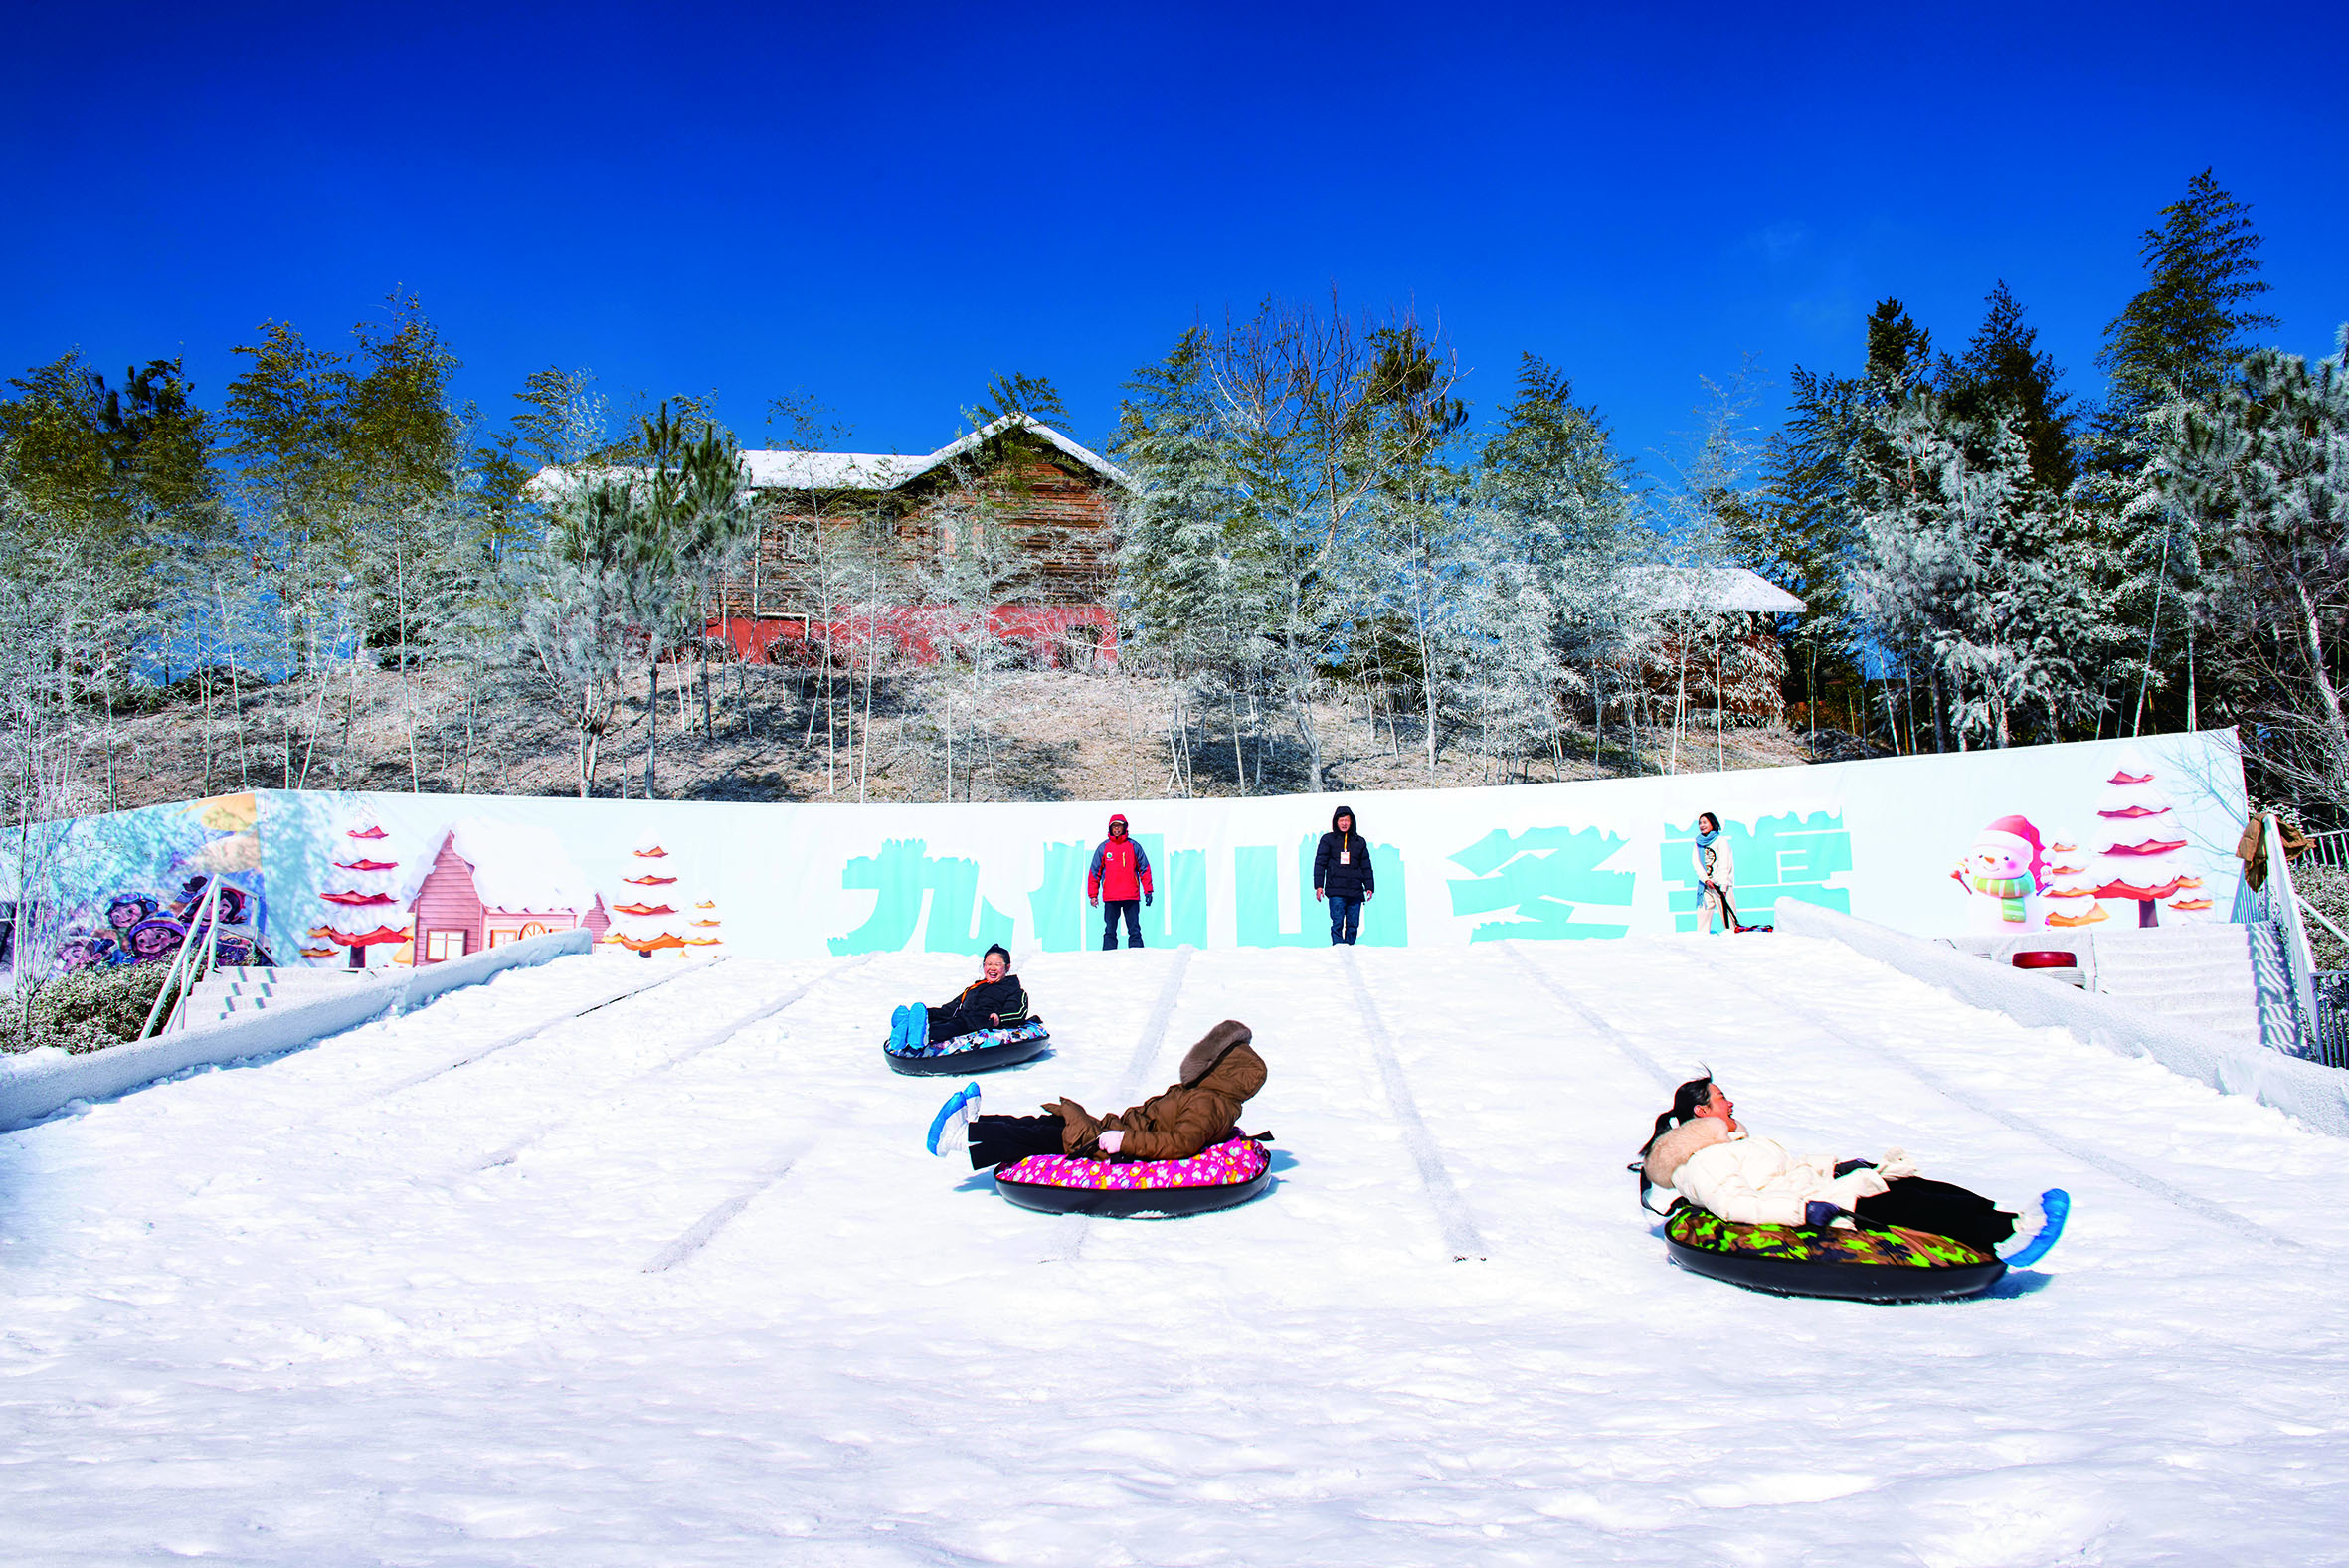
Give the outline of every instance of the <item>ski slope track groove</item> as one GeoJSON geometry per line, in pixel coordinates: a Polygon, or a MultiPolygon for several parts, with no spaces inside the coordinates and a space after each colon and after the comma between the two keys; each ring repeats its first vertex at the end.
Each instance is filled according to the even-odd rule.
{"type": "Polygon", "coordinates": [[[807,1151],[807,1144],[793,1147],[772,1169],[761,1174],[742,1190],[726,1198],[707,1212],[686,1232],[642,1267],[644,1274],[662,1273],[690,1259],[757,1198],[787,1177],[807,1151]]]}
{"type": "Polygon", "coordinates": [[[1017,970],[1053,1030],[1052,1054],[985,1075],[991,1109],[1067,1093],[1091,1105],[1163,1086],[1178,1048],[1227,1016],[1249,1024],[1270,1071],[1247,1125],[1278,1127],[1275,1185],[1257,1202],[1184,1219],[1092,1222],[1072,1252],[1064,1222],[1004,1203],[988,1176],[922,1148],[944,1083],[891,1074],[875,1047],[893,1005],[968,985],[972,957],[914,952],[691,963],[598,953],[513,971],[306,1052],[158,1085],[0,1137],[0,1561],[53,1568],[212,1559],[253,1567],[639,1568],[1265,1568],[1891,1564],[1922,1568],[2349,1563],[2349,1146],[2253,1100],[1954,998],[1830,940],[1781,937],[1701,947],[1671,937],[1424,950],[1021,953],[1017,970]],[[2007,1290],[1963,1304],[1898,1307],[1757,1296],[1674,1268],[1624,1169],[1676,1078],[1714,1066],[1749,1126],[1800,1153],[1870,1156],[1900,1143],[1925,1171],[2010,1202],[2062,1184],[2078,1200],[2061,1247],[2007,1290]],[[1477,1268],[1455,1265],[1390,1071],[1486,1249],[1477,1268]],[[2296,1251],[2189,1211],[2131,1171],[2304,1244],[2296,1251]],[[465,1055],[477,1060],[383,1100],[352,1097],[465,1055]],[[682,980],[585,1010],[643,971],[682,980]],[[492,1175],[468,1166],[531,1135],[492,1175]]]}
{"type": "Polygon", "coordinates": [[[1427,1200],[1436,1216],[1453,1262],[1487,1259],[1488,1250],[1417,1106],[1391,1036],[1364,979],[1354,944],[1343,947],[1345,964],[1356,1008],[1365,1030],[1388,1103],[1397,1119],[1427,1200]]]}
{"type": "Polygon", "coordinates": [[[673,971],[614,989],[586,1005],[565,1011],[434,1067],[402,1079],[365,1097],[370,1100],[388,1098],[526,1042],[537,1039],[582,1017],[725,962],[727,955],[679,966],[673,971]]]}
{"type": "Polygon", "coordinates": [[[1513,961],[1555,1001],[1579,1018],[1650,1077],[1669,1098],[1678,1088],[1678,1081],[1664,1068],[1636,1045],[1618,1028],[1558,983],[1530,957],[1518,942],[1507,942],[1500,948],[1513,961]]]}
{"type": "MultiPolygon", "coordinates": [[[[622,1093],[733,1040],[753,1026],[797,1004],[817,987],[869,962],[873,956],[868,954],[844,961],[714,1029],[621,1086],[622,1093]]],[[[525,1151],[557,1131],[572,1125],[576,1118],[547,1123],[469,1165],[471,1171],[486,1171],[510,1164],[525,1151]]]]}

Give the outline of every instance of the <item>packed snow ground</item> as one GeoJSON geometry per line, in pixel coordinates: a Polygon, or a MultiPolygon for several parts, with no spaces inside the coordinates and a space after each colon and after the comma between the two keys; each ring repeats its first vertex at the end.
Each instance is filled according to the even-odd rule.
{"type": "Polygon", "coordinates": [[[0,1557],[50,1565],[199,1556],[246,1563],[686,1564],[2155,1563],[2347,1561],[2349,1147],[2152,1066],[1970,1010],[1831,944],[1777,937],[1357,954],[1394,1056],[1386,1065],[1342,956],[1326,952],[1035,956],[1020,964],[1057,1054],[986,1080],[989,1107],[1022,1112],[1062,1092],[1101,1108],[1165,1084],[1184,1046],[1225,1015],[1250,1021],[1273,1073],[1248,1122],[1278,1133],[1275,1190],[1246,1209],[1167,1223],[1046,1218],[1014,1209],[919,1141],[950,1081],[894,1077],[876,1049],[892,1004],[956,989],[970,960],[910,956],[814,964],[730,959],[577,1018],[629,959],[565,958],[270,1063],[201,1074],[0,1137],[0,1557]],[[1624,1169],[1675,1078],[1702,1060],[1719,1073],[1748,1124],[1798,1149],[1869,1155],[1901,1143],[1932,1173],[2018,1200],[2058,1183],[2076,1195],[2072,1233],[2044,1267],[1971,1304],[1895,1307],[1763,1298],[1675,1270],[1624,1169]],[[1145,1063],[1136,1046],[1178,966],[1170,1028],[1145,1063]],[[739,1033],[728,1022],[799,996],[739,1033]]]}

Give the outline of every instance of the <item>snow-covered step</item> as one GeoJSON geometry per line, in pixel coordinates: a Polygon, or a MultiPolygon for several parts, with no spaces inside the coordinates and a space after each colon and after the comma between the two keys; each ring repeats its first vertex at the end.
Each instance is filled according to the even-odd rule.
{"type": "Polygon", "coordinates": [[[382,977],[378,971],[297,967],[237,966],[217,969],[196,984],[178,1018],[182,1028],[246,1018],[273,1006],[295,1005],[343,991],[352,984],[368,984],[382,977]]]}
{"type": "Polygon", "coordinates": [[[2290,1003],[2259,961],[2259,932],[2249,925],[2209,924],[2099,933],[2095,937],[2095,989],[2168,1021],[2240,1040],[2286,1048],[2293,1036],[2290,1003]]]}

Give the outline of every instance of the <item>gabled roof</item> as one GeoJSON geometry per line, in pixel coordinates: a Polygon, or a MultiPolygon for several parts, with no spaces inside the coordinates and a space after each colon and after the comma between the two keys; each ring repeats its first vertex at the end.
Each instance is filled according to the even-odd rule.
{"type": "Polygon", "coordinates": [[[885,491],[899,488],[974,451],[1004,432],[1022,428],[1076,462],[1123,488],[1133,482],[1122,470],[1079,443],[1026,415],[1011,412],[926,455],[848,453],[767,449],[744,451],[743,457],[753,488],[805,491],[885,491]]]}
{"type": "Polygon", "coordinates": [[[1120,487],[1131,487],[1130,476],[1088,448],[1028,416],[1014,411],[926,455],[843,453],[765,449],[743,453],[754,489],[884,491],[899,488],[974,451],[1005,432],[1022,428],[1076,462],[1120,487]]]}
{"type": "Polygon", "coordinates": [[[1630,586],[1655,608],[1666,610],[1767,613],[1799,613],[1808,609],[1803,601],[1746,568],[1646,566],[1627,569],[1624,575],[1630,586]]]}
{"type": "MultiPolygon", "coordinates": [[[[1119,487],[1131,488],[1133,482],[1121,469],[1072,439],[1024,414],[1012,412],[931,453],[914,455],[771,449],[747,449],[740,454],[752,489],[809,492],[881,492],[897,489],[973,451],[1008,430],[1022,428],[1073,460],[1119,487]]],[[[556,469],[542,469],[532,484],[552,488],[556,469]]]]}
{"type": "Polygon", "coordinates": [[[909,478],[916,477],[971,451],[1007,430],[1022,427],[1066,455],[1121,487],[1131,487],[1132,481],[1122,470],[1082,445],[1025,414],[1015,412],[1006,415],[939,449],[923,459],[914,459],[922,464],[909,478]]]}

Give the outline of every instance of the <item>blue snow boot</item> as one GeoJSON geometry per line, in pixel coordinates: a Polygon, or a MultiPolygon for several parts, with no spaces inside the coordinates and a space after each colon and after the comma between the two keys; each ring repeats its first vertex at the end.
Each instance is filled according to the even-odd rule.
{"type": "Polygon", "coordinates": [[[954,1092],[941,1107],[929,1129],[927,1146],[932,1155],[951,1155],[967,1146],[969,1123],[980,1115],[981,1085],[974,1082],[954,1092]]]}
{"type": "Polygon", "coordinates": [[[899,1054],[912,1054],[927,1044],[928,1009],[924,1004],[915,1003],[902,1006],[893,1014],[892,1049],[899,1054]]]}
{"type": "Polygon", "coordinates": [[[901,1005],[892,1012],[890,1029],[887,1041],[887,1048],[893,1052],[901,1051],[907,1007],[901,1005]]]}
{"type": "Polygon", "coordinates": [[[2050,1189],[2042,1195],[2040,1203],[2043,1219],[2040,1229],[2031,1240],[2004,1260],[2011,1269],[2030,1267],[2044,1258],[2060,1240],[2067,1220],[2071,1201],[2067,1192],[2062,1189],[2050,1189]]]}

